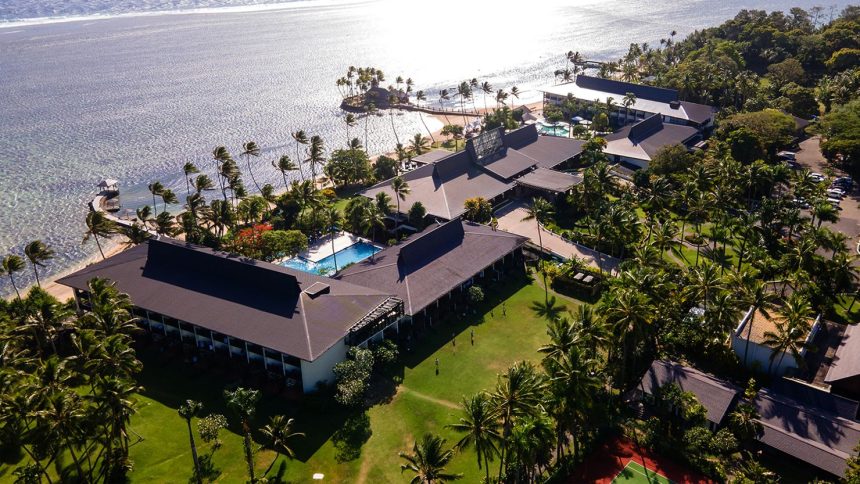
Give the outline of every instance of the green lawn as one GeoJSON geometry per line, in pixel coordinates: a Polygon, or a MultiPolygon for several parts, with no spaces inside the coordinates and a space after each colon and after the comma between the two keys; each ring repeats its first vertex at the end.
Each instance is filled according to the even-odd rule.
{"type": "MultiPolygon", "coordinates": [[[[535,284],[511,282],[486,289],[488,299],[478,314],[457,318],[456,322],[438,323],[434,329],[424,335],[414,351],[403,355],[403,366],[396,371],[403,382],[395,388],[392,383],[378,385],[373,394],[380,401],[364,414],[349,416],[334,404],[322,399],[311,398],[300,404],[273,397],[264,398],[253,426],[260,427],[269,415],[280,413],[296,418],[297,429],[308,436],[295,442],[298,459],[276,463],[270,478],[280,469],[284,481],[309,482],[313,473],[324,473],[327,482],[395,482],[409,480],[400,474],[398,452],[408,450],[416,437],[427,431],[442,434],[452,446],[458,436],[443,426],[458,419],[458,404],[462,396],[493,387],[498,373],[517,360],[539,360],[537,349],[546,339],[545,323],[536,317],[529,307],[532,302],[544,299],[543,290],[535,284]],[[475,333],[475,346],[470,346],[469,333],[472,328],[475,333]],[[440,375],[435,375],[435,358],[440,360],[440,375]],[[505,301],[507,316],[502,316],[501,301],[505,301]],[[456,346],[451,344],[452,333],[456,334],[456,346]]],[[[141,410],[132,420],[132,443],[140,436],[144,439],[130,447],[135,469],[130,476],[134,482],[186,481],[190,475],[192,466],[186,427],[174,410],[186,397],[203,401],[208,411],[224,413],[233,424],[235,420],[223,407],[221,393],[228,382],[225,377],[196,372],[178,362],[160,363],[156,355],[146,354],[144,362],[146,366],[141,379],[146,390],[140,398],[141,410]]],[[[219,482],[231,482],[244,479],[245,472],[238,428],[222,432],[223,447],[214,454],[213,463],[220,472],[219,482]]],[[[453,459],[450,470],[465,473],[467,482],[476,482],[484,473],[478,471],[472,450],[453,459]]],[[[272,452],[262,451],[256,455],[258,470],[264,470],[273,458],[272,452]]],[[[209,454],[205,444],[200,454],[209,454]]],[[[572,311],[575,303],[566,303],[572,311]]]]}

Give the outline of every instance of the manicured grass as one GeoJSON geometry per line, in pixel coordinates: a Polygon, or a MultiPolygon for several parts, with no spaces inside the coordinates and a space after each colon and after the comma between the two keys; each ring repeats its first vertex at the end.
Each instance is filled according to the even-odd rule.
{"type": "Polygon", "coordinates": [[[846,324],[853,324],[860,320],[860,301],[851,305],[855,296],[850,296],[842,295],[837,298],[837,304],[835,304],[833,310],[835,314],[835,319],[846,324]],[[851,311],[847,310],[851,307],[851,311]]]}
{"type": "MultiPolygon", "coordinates": [[[[487,300],[475,314],[458,315],[447,322],[440,322],[421,336],[413,350],[402,355],[403,365],[396,370],[395,379],[403,381],[397,388],[390,379],[375,385],[373,395],[378,402],[364,414],[349,415],[330,401],[313,397],[298,403],[275,397],[264,397],[254,423],[255,428],[262,426],[270,415],[281,413],[296,419],[296,430],[307,433],[307,437],[293,442],[298,459],[277,462],[268,477],[281,473],[284,481],[307,482],[314,473],[324,473],[327,482],[397,482],[407,479],[400,474],[398,451],[409,451],[415,438],[428,431],[440,434],[453,446],[459,436],[443,427],[459,418],[458,406],[462,397],[495,386],[497,375],[515,361],[527,359],[538,361],[540,357],[536,350],[546,340],[545,325],[529,308],[532,303],[543,299],[544,292],[536,283],[512,282],[487,288],[487,300]],[[470,345],[470,329],[475,331],[475,345],[470,345]],[[440,363],[440,375],[435,374],[436,357],[440,363]],[[505,301],[506,316],[502,316],[502,301],[505,301]],[[456,346],[451,343],[452,334],[456,334],[456,346]]],[[[185,424],[175,410],[188,397],[204,402],[207,412],[224,413],[233,427],[222,432],[223,447],[214,454],[213,463],[220,472],[219,482],[232,482],[244,479],[246,473],[236,419],[224,408],[222,392],[230,383],[225,376],[197,372],[177,361],[161,363],[156,354],[145,353],[142,383],[147,389],[140,398],[141,410],[132,420],[132,443],[139,434],[144,439],[130,447],[135,467],[130,477],[136,482],[186,481],[191,475],[192,463],[185,424]]],[[[465,482],[475,482],[484,474],[477,467],[473,450],[454,457],[449,470],[466,474],[465,482]]],[[[270,451],[256,453],[256,467],[261,474],[275,456],[270,451]]],[[[210,451],[197,439],[202,456],[210,451]]],[[[566,302],[568,309],[575,310],[574,303],[566,302]]]]}

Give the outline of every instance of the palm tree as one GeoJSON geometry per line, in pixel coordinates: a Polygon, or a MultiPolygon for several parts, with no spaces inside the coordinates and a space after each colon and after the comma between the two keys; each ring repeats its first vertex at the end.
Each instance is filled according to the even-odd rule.
{"type": "Polygon", "coordinates": [[[142,226],[145,228],[147,227],[148,223],[152,216],[152,210],[149,205],[145,205],[137,209],[136,210],[136,216],[137,220],[141,222],[142,226]]]}
{"type": "MultiPolygon", "coordinates": [[[[524,221],[535,220],[541,253],[543,254],[542,238],[541,233],[541,223],[553,213],[553,209],[552,205],[544,199],[539,197],[535,197],[532,204],[527,209],[527,215],[522,220],[524,221]]],[[[548,299],[548,288],[546,284],[546,276],[544,273],[545,299],[548,299]]]]}
{"type": "Polygon", "coordinates": [[[260,399],[260,391],[247,389],[240,387],[233,391],[225,390],[224,394],[228,408],[235,412],[240,418],[244,437],[243,441],[246,462],[251,482],[255,482],[253,452],[251,445],[251,434],[250,419],[254,414],[256,410],[256,406],[260,399]]]}
{"type": "Polygon", "coordinates": [[[451,124],[444,109],[443,101],[448,101],[450,98],[449,92],[446,88],[439,91],[439,105],[441,110],[442,110],[446,120],[446,125],[451,124]]]}
{"type": "Polygon", "coordinates": [[[399,143],[399,137],[395,127],[394,118],[394,105],[398,103],[397,95],[390,94],[388,99],[389,105],[389,117],[392,129],[394,133],[396,142],[399,143]]]}
{"type": "Polygon", "coordinates": [[[470,447],[474,447],[476,452],[478,468],[482,468],[482,458],[484,463],[483,467],[486,473],[486,482],[490,482],[489,471],[489,463],[498,452],[497,444],[502,437],[498,434],[496,416],[493,410],[489,395],[483,391],[469,398],[464,397],[462,402],[463,414],[458,423],[445,426],[466,435],[459,440],[454,448],[461,452],[470,447]]]}
{"type": "Polygon", "coordinates": [[[634,105],[637,99],[635,93],[631,92],[626,92],[622,100],[622,104],[625,108],[625,124],[628,122],[630,107],[634,105]]]}
{"type": "Polygon", "coordinates": [[[487,94],[492,94],[493,90],[492,86],[488,81],[484,81],[480,86],[480,88],[483,93],[485,107],[485,111],[489,110],[488,109],[487,106],[487,102],[486,98],[487,94]]]}
{"type": "Polygon", "coordinates": [[[427,131],[432,143],[435,143],[435,139],[432,132],[427,126],[422,114],[421,107],[420,103],[426,100],[426,95],[423,90],[419,90],[416,94],[416,102],[418,109],[419,118],[427,131]]]}
{"type": "Polygon", "coordinates": [[[503,89],[499,89],[496,94],[495,99],[497,103],[497,109],[500,109],[501,105],[505,105],[506,103],[505,102],[508,97],[508,93],[506,93],[503,89]]]}
{"type": "MultiPolygon", "coordinates": [[[[518,99],[520,94],[520,92],[517,86],[512,86],[510,90],[510,94],[514,99],[518,99]]],[[[515,102],[512,101],[512,105],[511,107],[512,111],[515,110],[515,102]]]]}
{"type": "Polygon", "coordinates": [[[209,176],[205,174],[201,174],[196,177],[194,181],[194,186],[196,194],[201,195],[205,191],[214,190],[214,184],[209,176]]]}
{"type": "Polygon", "coordinates": [[[401,200],[405,201],[406,197],[410,192],[410,189],[408,184],[402,177],[398,176],[392,179],[391,186],[392,190],[394,193],[397,206],[397,222],[395,228],[395,235],[399,228],[401,215],[400,204],[401,200]]]}
{"type": "Polygon", "coordinates": [[[364,115],[365,121],[365,134],[364,139],[365,137],[364,145],[366,148],[369,146],[368,141],[368,129],[369,119],[371,115],[375,114],[376,110],[376,107],[374,103],[369,103],[365,108],[365,117],[364,115]]]}
{"type": "Polygon", "coordinates": [[[480,84],[477,78],[472,78],[469,82],[470,91],[472,95],[471,96],[471,100],[473,105],[473,109],[477,115],[477,110],[475,98],[474,93],[480,88],[480,84]]]}
{"type": "Polygon", "coordinates": [[[310,151],[308,161],[310,162],[312,175],[312,182],[316,184],[316,168],[324,165],[325,160],[323,139],[319,135],[315,135],[310,138],[310,151]]]}
{"type": "Polygon", "coordinates": [[[282,173],[285,189],[289,189],[289,185],[286,176],[287,172],[298,170],[298,166],[294,164],[290,158],[286,155],[282,155],[278,160],[272,161],[272,165],[282,173]]]}
{"type": "Polygon", "coordinates": [[[199,170],[194,163],[189,161],[184,164],[183,169],[184,176],[186,183],[187,195],[190,195],[190,175],[199,173],[199,170]]]}
{"type": "Polygon", "coordinates": [[[463,474],[451,474],[446,472],[445,468],[454,456],[453,450],[444,448],[446,440],[426,432],[420,440],[415,442],[411,454],[400,452],[399,456],[407,462],[401,465],[401,472],[408,470],[416,474],[410,482],[414,484],[431,484],[435,482],[447,482],[461,479],[463,474]]]}
{"type": "Polygon", "coordinates": [[[276,456],[264,473],[264,477],[268,473],[281,454],[285,455],[290,458],[295,458],[295,453],[289,445],[289,441],[296,437],[304,437],[305,433],[293,432],[294,419],[290,418],[289,419],[282,415],[277,415],[272,417],[267,425],[259,430],[267,438],[269,447],[276,452],[276,456]]]}
{"type": "Polygon", "coordinates": [[[422,136],[420,133],[416,133],[410,141],[409,147],[411,152],[416,156],[420,155],[429,151],[430,147],[430,142],[427,138],[422,136]]]}
{"type": "Polygon", "coordinates": [[[329,225],[329,231],[331,238],[332,253],[334,265],[335,274],[338,270],[335,247],[335,237],[336,227],[340,222],[342,217],[338,208],[332,205],[326,209],[325,216],[329,225]]]}
{"type": "Polygon", "coordinates": [[[243,144],[243,150],[242,155],[246,156],[246,161],[248,168],[250,176],[258,192],[261,192],[261,189],[254,176],[250,160],[251,157],[259,157],[261,152],[261,151],[257,144],[253,141],[248,142],[243,144]]]}
{"type": "Polygon", "coordinates": [[[203,407],[202,403],[189,399],[186,403],[180,406],[177,413],[186,421],[195,472],[194,476],[197,483],[202,483],[202,479],[200,473],[200,468],[197,451],[195,443],[194,436],[191,425],[192,418],[199,416],[200,413],[203,407]]]}
{"type": "Polygon", "coordinates": [[[800,367],[803,363],[803,358],[801,352],[806,347],[806,340],[809,330],[808,322],[805,324],[793,324],[787,321],[780,321],[775,323],[776,331],[769,331],[765,332],[762,344],[770,348],[771,352],[769,360],[768,374],[772,374],[773,366],[777,356],[779,355],[779,361],[777,365],[778,370],[781,366],[786,353],[790,353],[800,367]]]}
{"type": "Polygon", "coordinates": [[[163,189],[160,194],[164,205],[164,211],[166,212],[168,204],[178,204],[178,199],[172,190],[168,189],[163,189]]]}
{"type": "Polygon", "coordinates": [[[37,266],[45,267],[45,262],[52,259],[54,256],[54,251],[40,240],[36,240],[26,244],[24,251],[25,255],[32,265],[34,273],[38,286],[41,287],[37,266]]]}
{"type": "MultiPolygon", "coordinates": [[[[364,231],[372,233],[372,237],[375,241],[376,229],[385,227],[384,216],[377,205],[373,204],[369,204],[362,209],[361,220],[361,226],[364,231]]],[[[371,261],[373,261],[375,256],[374,252],[371,256],[371,261]]]]}
{"type": "Polygon", "coordinates": [[[89,211],[86,217],[86,225],[87,229],[83,238],[82,243],[87,242],[91,236],[96,242],[100,253],[105,260],[106,258],[101,246],[99,238],[103,237],[107,238],[116,233],[116,227],[114,222],[109,219],[100,211],[89,211]]]}
{"type": "Polygon", "coordinates": [[[300,155],[299,150],[301,145],[307,145],[309,140],[304,130],[299,130],[290,134],[296,143],[296,160],[301,179],[304,180],[304,176],[301,167],[302,158],[300,155]]]}
{"type": "Polygon", "coordinates": [[[348,144],[350,139],[349,130],[350,127],[354,127],[357,123],[355,116],[351,113],[347,113],[345,117],[346,131],[346,139],[348,144]]]}
{"type": "Polygon", "coordinates": [[[8,275],[11,283],[15,291],[17,298],[20,299],[20,294],[14,279],[14,273],[23,270],[25,263],[21,257],[10,253],[9,255],[5,256],[0,263],[0,274],[4,274],[8,275]]]}
{"type": "Polygon", "coordinates": [[[465,101],[472,98],[472,93],[471,88],[468,82],[464,81],[458,86],[456,96],[460,97],[461,110],[463,115],[464,125],[465,126],[468,124],[466,116],[465,107],[465,101]]]}
{"type": "Polygon", "coordinates": [[[160,196],[164,191],[164,187],[161,182],[156,181],[152,183],[148,184],[148,188],[153,198],[153,210],[157,212],[156,196],[160,196]]]}
{"type": "MultiPolygon", "coordinates": [[[[517,362],[503,374],[499,376],[496,388],[491,398],[495,411],[502,422],[502,441],[507,442],[515,418],[536,414],[540,406],[542,394],[545,384],[533,364],[529,362],[517,362]]],[[[505,463],[505,446],[503,445],[500,454],[500,475],[505,463]]]]}

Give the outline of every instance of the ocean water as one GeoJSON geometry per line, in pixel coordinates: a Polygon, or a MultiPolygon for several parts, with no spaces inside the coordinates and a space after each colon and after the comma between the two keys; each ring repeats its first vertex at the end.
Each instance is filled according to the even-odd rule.
{"type": "MultiPolygon", "coordinates": [[[[523,93],[518,103],[540,99],[534,88],[552,81],[552,70],[564,66],[563,52],[576,49],[589,58],[603,60],[618,57],[631,42],[656,44],[673,30],[682,35],[724,21],[742,8],[783,9],[814,6],[817,1],[674,0],[543,0],[538,3],[437,0],[310,0],[279,3],[260,0],[1,0],[0,5],[0,253],[20,252],[27,241],[41,238],[57,250],[57,257],[41,272],[54,275],[78,266],[98,254],[94,243],[81,244],[86,205],[102,177],[119,179],[124,208],[153,203],[145,185],[159,179],[183,198],[186,188],[180,169],[189,160],[211,173],[209,154],[216,145],[225,145],[237,156],[243,142],[254,140],[264,151],[252,168],[260,183],[284,184],[269,162],[282,154],[296,155],[290,132],[300,129],[322,136],[331,150],[345,144],[347,137],[335,81],[351,65],[380,67],[391,82],[398,75],[414,78],[416,88],[435,93],[472,77],[490,81],[495,88],[517,85],[523,93]]],[[[404,141],[424,128],[416,113],[385,114],[368,118],[368,143],[371,153],[392,150],[396,134],[404,141]]],[[[348,135],[365,139],[363,119],[348,135]]],[[[28,270],[17,277],[22,286],[33,281],[28,270]]],[[[12,291],[3,278],[0,294],[12,291]]],[[[474,102],[481,108],[485,100],[479,94],[474,102]]],[[[236,156],[242,168],[247,171],[245,159],[236,156]]],[[[246,185],[254,186],[246,172],[246,185]]]]}

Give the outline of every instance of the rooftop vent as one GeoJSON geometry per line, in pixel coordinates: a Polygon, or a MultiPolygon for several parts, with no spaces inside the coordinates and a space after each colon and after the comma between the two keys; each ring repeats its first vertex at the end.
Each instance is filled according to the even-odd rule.
{"type": "Polygon", "coordinates": [[[313,299],[323,294],[326,294],[330,292],[330,288],[329,284],[324,283],[320,282],[315,282],[304,291],[305,293],[313,299]]]}
{"type": "Polygon", "coordinates": [[[670,108],[676,110],[680,108],[680,101],[671,101],[669,104],[670,108]]]}

